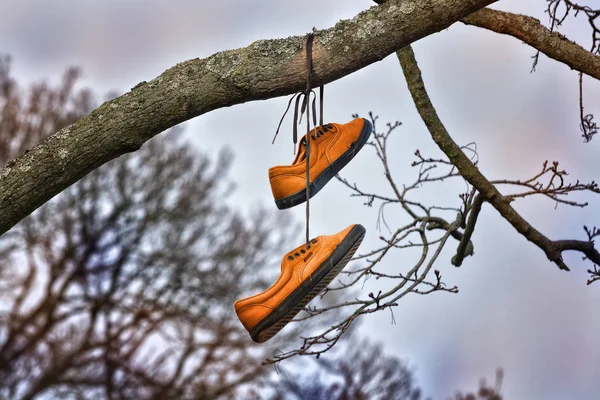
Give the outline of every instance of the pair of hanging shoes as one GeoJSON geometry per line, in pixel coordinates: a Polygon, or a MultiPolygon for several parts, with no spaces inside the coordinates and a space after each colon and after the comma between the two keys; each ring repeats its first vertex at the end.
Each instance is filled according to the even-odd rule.
{"type": "MultiPolygon", "coordinates": [[[[353,224],[336,234],[317,237],[294,249],[283,257],[280,277],[273,286],[259,294],[237,301],[234,306],[238,317],[254,341],[260,343],[267,341],[286,325],[298,312],[324,289],[337,275],[354,255],[366,232],[365,228],[358,224],[353,224]]],[[[303,203],[315,195],[353,158],[369,139],[372,129],[371,123],[367,119],[358,118],[346,124],[329,123],[316,127],[301,139],[299,149],[293,164],[286,166],[277,166],[269,169],[269,178],[276,205],[279,209],[286,209],[303,203]]]]}

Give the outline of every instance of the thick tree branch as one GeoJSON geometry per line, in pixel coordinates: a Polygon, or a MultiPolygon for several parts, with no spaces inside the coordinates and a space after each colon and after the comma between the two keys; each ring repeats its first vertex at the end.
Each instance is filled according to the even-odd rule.
{"type": "Polygon", "coordinates": [[[594,247],[593,241],[582,241],[570,240],[552,241],[538,231],[514,210],[510,203],[510,199],[503,196],[497,189],[478,169],[453,140],[438,116],[425,88],[421,73],[411,47],[407,46],[396,53],[402,67],[408,86],[418,111],[426,125],[434,141],[456,167],[462,176],[521,234],[544,251],[549,260],[557,264],[560,269],[569,270],[562,258],[562,252],[566,250],[575,250],[581,252],[595,264],[600,264],[600,254],[594,247]]]}
{"type": "MultiPolygon", "coordinates": [[[[498,33],[512,36],[522,41],[551,58],[565,64],[573,69],[600,80],[600,57],[579,45],[557,32],[552,31],[546,27],[537,19],[528,16],[486,8],[484,8],[460,20],[465,24],[480,27],[498,33]]],[[[373,0],[379,4],[383,4],[387,0],[373,0]]]]}
{"type": "Polygon", "coordinates": [[[485,8],[478,11],[462,19],[463,23],[483,28],[502,34],[506,34],[521,40],[549,57],[567,65],[573,69],[577,70],[597,79],[600,79],[600,56],[594,54],[563,36],[557,32],[552,32],[540,23],[537,19],[527,16],[485,8]]]}
{"type": "MultiPolygon", "coordinates": [[[[246,48],[221,52],[204,59],[195,59],[178,64],[150,82],[142,82],[128,93],[104,104],[84,118],[48,138],[0,171],[0,234],[5,232],[45,202],[97,167],[125,153],[135,150],[152,137],[170,127],[215,109],[254,100],[266,99],[294,93],[302,89],[305,84],[303,37],[291,37],[286,39],[256,41],[246,48]]],[[[350,20],[341,21],[331,28],[317,32],[313,50],[313,82],[315,86],[333,81],[384,58],[398,49],[428,35],[446,28],[458,20],[497,0],[391,0],[384,5],[373,7],[350,20]]]]}

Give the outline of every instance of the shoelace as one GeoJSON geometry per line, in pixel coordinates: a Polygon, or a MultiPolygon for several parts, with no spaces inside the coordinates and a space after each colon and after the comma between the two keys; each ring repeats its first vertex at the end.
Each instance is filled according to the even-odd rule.
{"type": "MultiPolygon", "coordinates": [[[[315,129],[315,134],[310,137],[314,140],[322,136],[330,130],[334,131],[334,126],[330,124],[326,124],[320,126],[315,129]]],[[[306,146],[306,142],[304,142],[300,144],[304,144],[306,146]]]]}
{"type": "MultiPolygon", "coordinates": [[[[272,143],[274,143],[284,119],[292,103],[295,98],[295,105],[293,121],[293,135],[294,153],[295,155],[298,136],[297,125],[301,122],[302,116],[306,111],[306,204],[306,247],[309,248],[311,244],[309,230],[310,207],[309,203],[310,195],[310,119],[310,98],[313,94],[312,105],[312,114],[313,124],[317,136],[320,134],[317,132],[316,107],[316,94],[312,89],[311,82],[312,60],[312,50],[314,35],[313,33],[308,33],[306,43],[306,87],[304,91],[295,94],[289,101],[286,109],[280,121],[272,143]],[[300,120],[298,120],[298,112],[300,107],[300,120]],[[302,104],[300,105],[300,99],[302,99],[302,104]]],[[[320,85],[319,92],[319,101],[320,113],[319,126],[322,126],[326,133],[328,127],[323,127],[323,109],[324,87],[320,85]]]]}

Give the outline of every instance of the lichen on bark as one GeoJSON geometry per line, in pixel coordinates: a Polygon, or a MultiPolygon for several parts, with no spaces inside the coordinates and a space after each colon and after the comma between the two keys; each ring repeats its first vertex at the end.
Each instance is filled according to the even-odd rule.
{"type": "MultiPolygon", "coordinates": [[[[0,234],[4,233],[36,208],[97,167],[123,154],[136,150],[146,141],[168,128],[195,117],[219,108],[254,100],[261,100],[294,93],[305,86],[305,57],[302,47],[304,37],[297,36],[284,39],[265,40],[256,42],[246,48],[221,52],[207,58],[188,60],[169,69],[153,80],[135,86],[134,90],[103,104],[97,109],[71,126],[37,145],[27,154],[16,159],[13,166],[0,170],[0,234]],[[32,167],[26,171],[19,169],[28,165],[32,167]]],[[[341,21],[331,28],[315,32],[313,83],[318,85],[334,81],[385,57],[405,45],[446,28],[458,20],[497,0],[389,0],[386,4],[363,11],[351,20],[341,21]]]]}

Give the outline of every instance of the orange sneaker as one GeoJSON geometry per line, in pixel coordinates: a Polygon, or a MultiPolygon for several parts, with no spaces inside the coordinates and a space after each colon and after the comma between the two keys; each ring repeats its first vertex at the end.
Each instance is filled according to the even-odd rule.
{"type": "Polygon", "coordinates": [[[274,285],[262,293],[237,301],[234,306],[238,317],[250,334],[253,341],[260,343],[267,341],[283,328],[305,305],[315,297],[331,282],[350,260],[358,248],[366,232],[365,228],[361,225],[355,224],[334,235],[320,236],[311,240],[311,247],[307,249],[306,244],[299,246],[284,256],[282,261],[280,277],[274,285]]]}
{"type": "MultiPolygon", "coordinates": [[[[370,136],[372,129],[372,124],[367,120],[360,117],[346,124],[331,123],[320,126],[310,132],[311,141],[310,146],[310,198],[316,195],[356,154],[364,145],[370,136]]],[[[306,201],[306,160],[305,155],[307,135],[301,139],[298,153],[292,165],[286,166],[277,166],[269,169],[269,179],[276,206],[280,209],[286,209],[302,203],[306,201]]]]}

